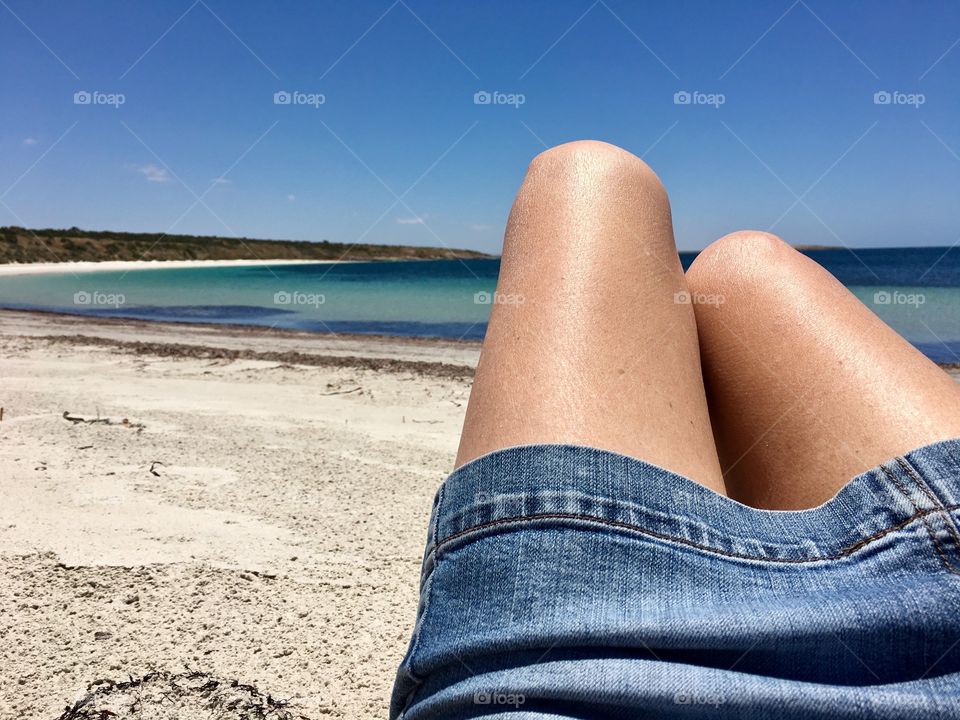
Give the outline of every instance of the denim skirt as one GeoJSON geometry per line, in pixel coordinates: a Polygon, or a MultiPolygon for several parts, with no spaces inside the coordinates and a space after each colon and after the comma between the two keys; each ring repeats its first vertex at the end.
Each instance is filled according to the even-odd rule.
{"type": "Polygon", "coordinates": [[[415,627],[393,689],[390,717],[405,720],[436,718],[742,718],[747,719],[960,718],[960,439],[925,446],[857,476],[824,505],[803,511],[766,511],[745,506],[684,477],[638,459],[595,448],[566,445],[536,445],[507,448],[481,457],[454,471],[437,492],[429,526],[415,627]]]}

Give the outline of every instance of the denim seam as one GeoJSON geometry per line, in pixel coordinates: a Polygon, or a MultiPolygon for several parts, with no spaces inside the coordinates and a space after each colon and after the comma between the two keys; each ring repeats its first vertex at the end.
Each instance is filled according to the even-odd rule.
{"type": "MultiPolygon", "coordinates": [[[[642,527],[618,521],[584,515],[559,513],[518,516],[482,523],[452,534],[436,544],[433,551],[439,559],[441,549],[449,543],[463,537],[485,529],[511,524],[521,524],[534,521],[555,519],[560,520],[573,520],[593,524],[598,524],[635,532],[661,540],[677,543],[706,552],[736,559],[775,563],[801,564],[837,560],[847,557],[871,543],[890,533],[903,529],[920,518],[926,525],[926,515],[942,511],[937,508],[919,510],[901,522],[888,527],[862,539],[833,555],[816,557],[794,558],[776,558],[735,553],[704,545],[679,537],[658,533],[642,527]]],[[[944,510],[960,509],[960,504],[945,507],[944,510]]]]}
{"type": "Polygon", "coordinates": [[[414,657],[418,647],[423,624],[430,605],[433,581],[433,577],[431,573],[431,577],[427,580],[426,593],[426,598],[423,612],[418,620],[408,659],[405,664],[404,671],[408,679],[414,683],[408,693],[399,717],[402,718],[406,715],[408,709],[413,705],[416,694],[422,685],[423,681],[412,669],[414,657]]]}
{"type": "MultiPolygon", "coordinates": [[[[926,515],[934,513],[938,514],[943,511],[942,506],[937,508],[935,502],[935,507],[928,510],[925,509],[921,519],[926,528],[936,552],[940,559],[945,569],[952,573],[960,575],[960,571],[952,566],[947,557],[937,538],[934,530],[927,518],[926,515]]],[[[880,468],[888,478],[913,506],[918,513],[922,510],[910,495],[907,489],[903,485],[893,472],[884,465],[881,465],[880,468]]]]}
{"type": "Polygon", "coordinates": [[[935,505],[943,511],[945,522],[950,535],[953,540],[956,551],[960,552],[960,536],[952,518],[946,510],[943,502],[933,488],[923,478],[919,470],[915,468],[903,457],[895,458],[912,479],[935,505]]]}
{"type": "Polygon", "coordinates": [[[430,525],[428,542],[431,547],[424,560],[430,558],[434,564],[426,581],[424,605],[423,611],[417,619],[407,661],[404,670],[409,679],[415,683],[407,695],[400,715],[401,719],[413,704],[416,693],[424,681],[413,670],[414,661],[424,623],[431,604],[434,574],[437,569],[439,558],[436,552],[438,546],[437,540],[446,486],[441,484],[438,494],[435,515],[430,525]]]}

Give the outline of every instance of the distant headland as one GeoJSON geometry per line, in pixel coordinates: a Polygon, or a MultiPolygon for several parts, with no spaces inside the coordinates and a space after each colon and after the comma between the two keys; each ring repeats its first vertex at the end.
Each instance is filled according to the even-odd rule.
{"type": "Polygon", "coordinates": [[[136,233],[84,230],[74,227],[67,229],[30,229],[13,226],[0,227],[0,263],[75,262],[133,261],[140,260],[227,260],[250,259],[279,260],[345,260],[486,258],[492,256],[473,250],[393,245],[335,243],[327,241],[272,240],[215,236],[176,235],[161,233],[136,233]]]}

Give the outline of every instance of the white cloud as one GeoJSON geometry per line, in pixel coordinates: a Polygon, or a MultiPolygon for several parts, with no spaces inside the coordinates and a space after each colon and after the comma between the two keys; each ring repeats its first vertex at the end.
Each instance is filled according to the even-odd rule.
{"type": "Polygon", "coordinates": [[[288,194],[287,196],[287,200],[290,202],[294,202],[296,199],[296,195],[292,194],[288,194]]]}
{"type": "Polygon", "coordinates": [[[137,168],[137,171],[141,173],[148,181],[152,182],[163,183],[171,181],[168,171],[164,168],[153,164],[149,164],[137,168]]]}
{"type": "Polygon", "coordinates": [[[232,181],[224,177],[218,177],[211,180],[212,185],[219,186],[232,184],[232,181]]]}
{"type": "Polygon", "coordinates": [[[28,137],[23,140],[23,144],[27,146],[32,146],[37,144],[38,140],[34,138],[30,137],[28,137]]]}
{"type": "Polygon", "coordinates": [[[483,231],[491,229],[491,225],[481,224],[472,224],[468,227],[474,231],[483,231]]]}
{"type": "Polygon", "coordinates": [[[406,225],[421,225],[425,224],[425,220],[430,216],[424,214],[423,216],[407,217],[398,217],[396,220],[397,224],[406,225]]]}

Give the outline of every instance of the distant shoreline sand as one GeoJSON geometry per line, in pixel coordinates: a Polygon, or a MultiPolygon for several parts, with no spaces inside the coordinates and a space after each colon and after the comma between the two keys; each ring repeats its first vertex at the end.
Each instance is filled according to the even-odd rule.
{"type": "MultiPolygon", "coordinates": [[[[435,375],[435,368],[446,364],[440,375],[471,376],[479,358],[482,340],[381,334],[377,333],[323,332],[253,325],[200,322],[176,322],[135,318],[96,316],[30,309],[0,308],[0,336],[37,337],[60,343],[111,346],[118,352],[151,353],[171,357],[218,357],[222,359],[281,360],[308,365],[327,365],[331,356],[346,360],[345,364],[371,368],[370,359],[391,361],[392,369],[397,369],[408,363],[430,366],[410,368],[435,375]]],[[[960,381],[960,363],[938,362],[939,366],[960,381]]]]}
{"type": "Polygon", "coordinates": [[[150,260],[128,261],[90,261],[31,263],[18,263],[0,264],[0,276],[39,274],[58,274],[159,269],[264,266],[300,264],[335,264],[347,262],[372,262],[368,260],[329,260],[295,259],[262,260],[257,259],[229,260],[168,260],[154,261],[150,260]]]}
{"type": "Polygon", "coordinates": [[[325,333],[252,325],[191,322],[187,323],[115,317],[104,317],[36,310],[0,309],[0,336],[41,339],[61,345],[84,345],[111,348],[117,353],[146,354],[167,357],[283,362],[308,366],[353,366],[369,369],[408,370],[432,376],[471,377],[478,362],[481,342],[476,340],[360,333],[325,333]]]}

